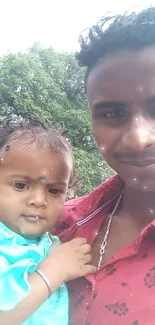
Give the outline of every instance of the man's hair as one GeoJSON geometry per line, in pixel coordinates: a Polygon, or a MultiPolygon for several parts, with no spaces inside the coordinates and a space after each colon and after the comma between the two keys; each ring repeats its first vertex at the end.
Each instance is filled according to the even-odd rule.
{"type": "Polygon", "coordinates": [[[126,13],[122,15],[110,16],[106,16],[101,19],[98,23],[88,30],[87,36],[81,35],[79,40],[81,49],[76,55],[80,66],[84,66],[87,67],[85,83],[90,71],[100,60],[104,59],[105,55],[114,53],[121,50],[136,50],[141,49],[145,47],[155,45],[155,7],[150,7],[140,12],[126,13]]]}

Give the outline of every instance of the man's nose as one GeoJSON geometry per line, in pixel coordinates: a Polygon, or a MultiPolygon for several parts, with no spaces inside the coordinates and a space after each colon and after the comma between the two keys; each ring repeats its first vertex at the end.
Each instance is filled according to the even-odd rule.
{"type": "Polygon", "coordinates": [[[155,121],[153,126],[153,123],[142,116],[141,117],[137,117],[133,119],[127,128],[127,129],[124,130],[123,139],[122,138],[124,145],[125,143],[126,148],[132,150],[141,152],[147,147],[151,145],[155,145],[155,121]]]}

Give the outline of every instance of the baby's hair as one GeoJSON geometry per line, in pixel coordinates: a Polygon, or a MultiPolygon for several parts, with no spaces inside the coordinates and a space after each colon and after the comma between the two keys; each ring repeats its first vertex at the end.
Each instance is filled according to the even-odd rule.
{"type": "Polygon", "coordinates": [[[74,161],[72,149],[71,145],[67,139],[63,136],[62,132],[49,123],[45,122],[39,117],[34,114],[30,114],[26,113],[26,114],[22,116],[10,115],[0,120],[0,148],[5,152],[9,151],[11,146],[16,146],[21,147],[25,149],[33,145],[34,149],[38,147],[49,150],[59,153],[68,153],[71,155],[73,162],[73,167],[72,176],[70,182],[70,186],[72,186],[75,173],[74,166],[74,161]]]}

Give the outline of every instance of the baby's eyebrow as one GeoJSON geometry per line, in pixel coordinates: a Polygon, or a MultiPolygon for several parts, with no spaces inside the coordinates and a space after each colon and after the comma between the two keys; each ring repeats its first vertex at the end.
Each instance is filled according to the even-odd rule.
{"type": "Polygon", "coordinates": [[[15,178],[19,179],[17,178],[28,180],[34,180],[36,179],[27,175],[21,174],[11,174],[10,176],[11,178],[15,178]]]}
{"type": "Polygon", "coordinates": [[[60,180],[62,179],[54,180],[50,180],[50,178],[48,182],[48,179],[44,176],[40,177],[39,176],[39,181],[44,184],[49,184],[53,186],[54,185],[58,185],[56,184],[61,185],[62,185],[66,186],[67,182],[67,180],[60,180]]]}
{"type": "Polygon", "coordinates": [[[18,173],[16,174],[12,174],[11,177],[13,179],[17,179],[18,181],[18,179],[27,181],[31,182],[35,182],[39,181],[41,183],[45,184],[49,184],[53,186],[56,185],[61,185],[66,186],[67,182],[67,180],[60,179],[54,180],[49,179],[44,176],[34,177],[22,174],[18,174],[18,173]]]}

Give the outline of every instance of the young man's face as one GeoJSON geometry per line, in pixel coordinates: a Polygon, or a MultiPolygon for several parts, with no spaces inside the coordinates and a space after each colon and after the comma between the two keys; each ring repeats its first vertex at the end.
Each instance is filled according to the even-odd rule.
{"type": "Polygon", "coordinates": [[[93,68],[89,75],[87,82],[87,94],[90,107],[94,133],[100,151],[107,162],[122,178],[126,182],[130,185],[147,190],[155,189],[155,47],[149,47],[142,50],[136,51],[127,51],[116,53],[112,55],[108,55],[105,59],[93,68]]]}

